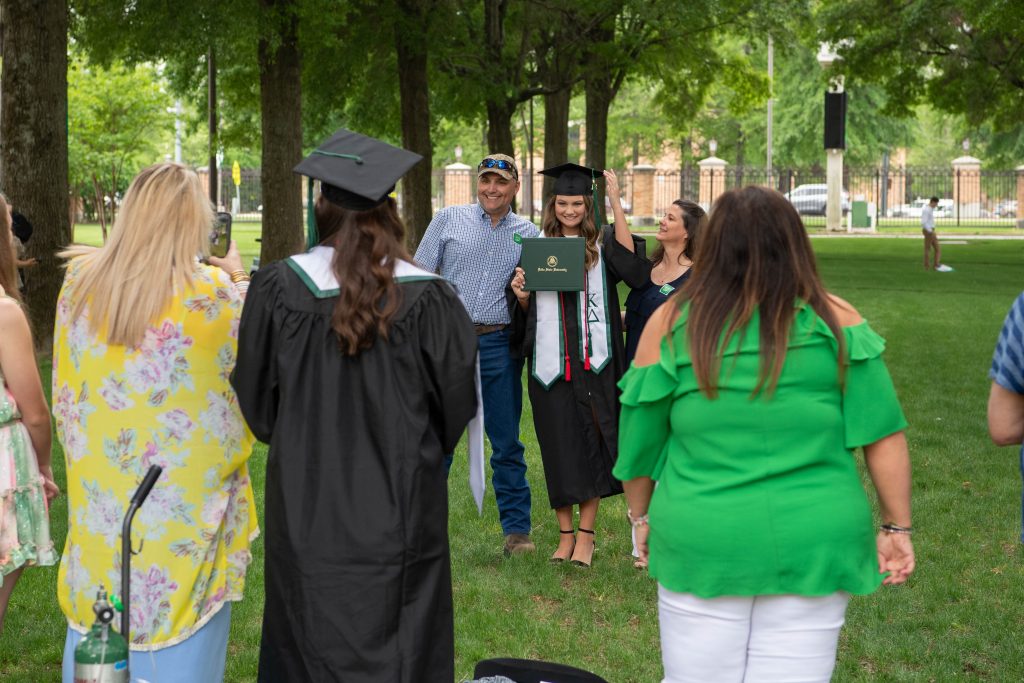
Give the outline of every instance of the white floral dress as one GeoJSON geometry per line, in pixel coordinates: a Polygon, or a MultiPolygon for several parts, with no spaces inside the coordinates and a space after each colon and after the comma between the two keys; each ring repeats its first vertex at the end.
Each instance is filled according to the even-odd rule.
{"type": "Polygon", "coordinates": [[[180,643],[204,625],[226,602],[241,600],[252,540],[258,533],[257,515],[247,465],[254,441],[242,418],[228,378],[235,362],[241,300],[221,270],[197,264],[192,288],[175,296],[167,310],[147,331],[139,348],[109,345],[89,330],[88,313],[71,320],[76,268],[71,267],[58,301],[53,360],[53,412],[66,459],[69,514],[67,539],[58,577],[58,599],[71,628],[84,632],[93,620],[92,605],[98,584],[120,595],[120,527],[131,495],[151,464],[163,466],[163,474],[135,518],[132,539],[141,552],[132,559],[130,617],[132,650],[154,650],[180,643]]]}

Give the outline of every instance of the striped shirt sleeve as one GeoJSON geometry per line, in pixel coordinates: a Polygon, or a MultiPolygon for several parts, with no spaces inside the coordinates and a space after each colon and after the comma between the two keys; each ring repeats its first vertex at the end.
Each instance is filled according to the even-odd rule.
{"type": "Polygon", "coordinates": [[[1002,387],[1017,394],[1024,394],[1024,292],[1015,301],[1007,315],[997,341],[989,374],[990,379],[1002,387]]]}

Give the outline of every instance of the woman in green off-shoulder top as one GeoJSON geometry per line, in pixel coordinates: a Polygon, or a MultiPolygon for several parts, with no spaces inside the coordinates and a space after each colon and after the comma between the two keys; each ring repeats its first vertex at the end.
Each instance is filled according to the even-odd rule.
{"type": "Polygon", "coordinates": [[[659,585],[659,615],[666,682],[787,680],[828,681],[834,668],[836,647],[850,594],[869,594],[880,585],[903,583],[914,569],[910,511],[910,466],[903,429],[907,426],[882,356],[886,343],[849,304],[826,292],[817,274],[813,252],[799,217],[780,193],[750,186],[724,194],[716,204],[694,260],[698,265],[682,292],[657,311],[645,329],[634,364],[622,380],[619,458],[613,474],[623,481],[639,547],[659,585]],[[880,523],[876,526],[852,453],[861,446],[879,502],[880,523]]]}

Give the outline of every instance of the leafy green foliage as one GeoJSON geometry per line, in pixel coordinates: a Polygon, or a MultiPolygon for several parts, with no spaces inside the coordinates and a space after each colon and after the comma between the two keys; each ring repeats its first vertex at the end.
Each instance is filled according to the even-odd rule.
{"type": "MultiPolygon", "coordinates": [[[[168,90],[186,101],[188,131],[207,137],[208,88],[207,79],[209,54],[213,51],[218,74],[218,140],[214,146],[227,150],[231,158],[241,156],[235,149],[259,150],[259,83],[256,53],[260,15],[257,0],[220,0],[214,3],[203,0],[70,0],[72,16],[72,38],[93,62],[106,66],[119,60],[127,64],[161,64],[168,83],[168,90]]],[[[208,152],[193,160],[205,165],[208,152]]]]}
{"type": "Polygon", "coordinates": [[[837,44],[843,39],[852,39],[851,43],[838,49],[844,60],[842,69],[850,81],[859,80],[880,83],[888,95],[886,106],[890,113],[907,114],[918,102],[927,102],[945,111],[963,114],[973,126],[989,120],[998,127],[1017,126],[1024,103],[1024,3],[1011,1],[973,0],[831,0],[819,4],[817,16],[821,39],[837,44]]]}
{"type": "MultiPolygon", "coordinates": [[[[128,66],[115,59],[106,68],[78,57],[71,61],[68,77],[69,119],[68,123],[70,179],[73,192],[87,200],[105,221],[104,198],[113,198],[124,190],[136,172],[156,159],[161,151],[167,150],[171,116],[167,111],[172,102],[156,69],[148,65],[128,66]]],[[[115,203],[111,201],[105,205],[112,221],[115,203]]]]}
{"type": "MultiPolygon", "coordinates": [[[[826,77],[815,57],[816,52],[800,41],[781,45],[777,41],[774,68],[773,166],[778,167],[809,167],[824,163],[823,140],[824,96],[827,86],[826,77]]],[[[706,107],[693,124],[704,139],[715,138],[718,143],[718,155],[730,162],[764,166],[766,157],[766,101],[769,90],[761,75],[767,72],[766,44],[756,43],[747,47],[758,77],[750,76],[737,68],[735,75],[714,85],[706,107]],[[746,84],[747,90],[738,92],[730,85],[738,81],[746,84]]],[[[912,133],[911,121],[883,114],[886,94],[881,88],[860,82],[846,88],[849,97],[846,125],[847,147],[845,157],[847,165],[875,165],[885,150],[907,145],[912,133]]]]}

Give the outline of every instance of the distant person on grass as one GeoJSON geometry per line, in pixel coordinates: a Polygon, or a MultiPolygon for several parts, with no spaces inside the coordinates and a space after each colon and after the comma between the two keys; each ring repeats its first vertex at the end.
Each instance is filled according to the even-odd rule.
{"type": "MultiPolygon", "coordinates": [[[[506,287],[520,258],[522,238],[535,238],[540,232],[532,222],[516,214],[511,207],[520,186],[519,172],[513,158],[503,154],[489,154],[478,164],[477,203],[443,208],[431,220],[415,254],[415,261],[426,270],[437,273],[453,284],[474,325],[478,342],[485,432],[491,444],[492,482],[504,536],[504,554],[509,555],[536,551],[531,538],[531,492],[526,477],[525,448],[520,439],[523,358],[510,352],[510,316],[506,300],[506,287]]],[[[450,466],[452,458],[448,455],[445,463],[450,466]]]]}
{"type": "Polygon", "coordinates": [[[5,205],[11,232],[13,237],[14,261],[16,268],[16,275],[17,289],[23,296],[25,292],[25,276],[23,270],[38,265],[38,259],[27,255],[27,244],[33,233],[33,226],[23,214],[13,210],[12,206],[6,196],[0,193],[0,197],[5,205]]]}
{"type": "Polygon", "coordinates": [[[119,575],[121,520],[132,492],[151,464],[164,469],[135,521],[135,542],[140,550],[131,563],[131,671],[134,677],[163,683],[223,681],[232,603],[242,600],[252,540],[258,532],[257,510],[247,467],[254,439],[246,428],[228,376],[235,363],[239,320],[248,279],[233,241],[224,259],[210,256],[208,266],[197,258],[209,250],[207,237],[215,216],[196,172],[169,161],[146,168],[131,181],[109,239],[103,247],[72,246],[60,255],[71,260],[57,304],[53,353],[53,413],[66,461],[68,485],[68,532],[57,580],[58,600],[68,624],[64,653],[63,682],[74,680],[74,649],[95,618],[92,608],[99,583],[123,596],[119,575]]]}
{"type": "Polygon", "coordinates": [[[454,630],[444,454],[451,453],[476,411],[475,375],[477,340],[470,320],[449,282],[412,264],[405,248],[405,228],[391,194],[396,182],[422,157],[341,128],[294,169],[320,182],[310,251],[259,269],[241,319],[238,362],[232,377],[244,415],[257,437],[270,444],[266,470],[265,602],[258,676],[259,682],[450,683],[454,680],[454,630]]]}
{"type": "Polygon", "coordinates": [[[697,244],[696,270],[680,293],[657,310],[644,329],[634,361],[622,382],[619,458],[613,473],[622,480],[639,550],[658,582],[664,683],[767,681],[828,682],[831,677],[849,596],[872,593],[881,584],[903,584],[914,569],[910,499],[910,464],[904,432],[906,423],[882,355],[886,343],[849,304],[827,292],[817,273],[813,251],[798,213],[779,192],[750,186],[721,195],[697,244]],[[878,499],[880,524],[876,524],[852,452],[861,447],[878,499]]]}
{"type": "MultiPolygon", "coordinates": [[[[988,427],[991,438],[998,446],[1024,445],[1024,292],[1014,302],[1007,315],[997,341],[989,374],[992,381],[988,406],[988,427]]],[[[1021,463],[1024,468],[1024,448],[1021,448],[1021,463]]]]}
{"type": "Polygon", "coordinates": [[[938,197],[930,197],[929,204],[922,209],[921,218],[921,224],[924,237],[924,268],[927,270],[938,270],[940,263],[940,247],[937,236],[935,232],[935,221],[934,212],[939,202],[938,197]],[[933,252],[932,266],[929,266],[929,252],[933,252]]]}
{"type": "Polygon", "coordinates": [[[59,560],[50,537],[48,503],[59,494],[51,469],[51,433],[49,412],[37,367],[29,325],[15,283],[15,258],[11,238],[8,205],[0,198],[0,632],[2,632],[5,613],[13,589],[25,566],[51,566],[59,560]]]}
{"type": "MultiPolygon", "coordinates": [[[[517,266],[511,284],[510,310],[514,339],[528,360],[528,388],[550,503],[559,524],[559,544],[550,559],[554,562],[569,561],[576,566],[592,566],[597,516],[601,499],[622,493],[621,484],[611,474],[617,456],[619,408],[617,382],[625,370],[622,321],[616,284],[624,281],[630,288],[642,286],[650,275],[650,263],[636,256],[636,245],[621,211],[612,230],[600,225],[593,197],[601,171],[569,163],[540,171],[556,180],[541,219],[544,238],[583,241],[582,291],[529,291],[524,264],[517,266]],[[574,510],[578,508],[580,520],[575,528],[574,510]]],[[[612,181],[612,194],[619,192],[613,172],[603,176],[612,181]]]]}

